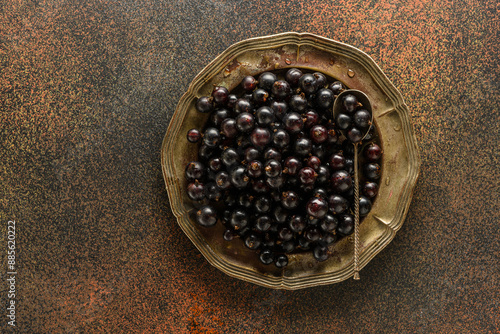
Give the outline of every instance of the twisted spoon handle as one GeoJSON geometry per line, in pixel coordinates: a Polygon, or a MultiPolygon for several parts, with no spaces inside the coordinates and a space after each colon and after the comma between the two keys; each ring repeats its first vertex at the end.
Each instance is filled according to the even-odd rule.
{"type": "Polygon", "coordinates": [[[354,143],[354,186],[355,216],[354,235],[355,233],[354,240],[354,274],[353,278],[356,280],[360,280],[359,269],[359,186],[358,163],[358,143],[354,143]]]}

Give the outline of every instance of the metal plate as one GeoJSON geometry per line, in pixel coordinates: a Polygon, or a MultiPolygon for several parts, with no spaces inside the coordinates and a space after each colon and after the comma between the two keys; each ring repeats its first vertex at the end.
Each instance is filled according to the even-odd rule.
{"type": "Polygon", "coordinates": [[[353,276],[353,241],[351,237],[345,238],[330,247],[332,254],[327,261],[318,263],[310,253],[290,254],[288,266],[283,269],[263,265],[253,251],[247,249],[241,240],[227,242],[222,239],[223,228],[221,224],[211,228],[199,227],[192,218],[193,203],[186,197],[184,171],[186,163],[197,159],[197,145],[190,144],[186,139],[186,132],[192,128],[202,128],[207,119],[208,115],[198,113],[195,108],[196,98],[210,95],[214,85],[226,86],[230,91],[237,86],[245,76],[258,74],[262,72],[294,67],[305,68],[322,72],[345,83],[349,88],[361,90],[371,98],[374,120],[377,126],[384,155],[381,163],[382,171],[378,194],[371,211],[360,226],[360,269],[364,266],[377,254],[389,244],[403,224],[408,209],[419,172],[420,162],[416,141],[410,122],[409,112],[399,92],[370,57],[354,47],[332,40],[311,34],[290,32],[281,34],[250,39],[234,44],[216,58],[196,76],[179,102],[164,139],[162,147],[162,168],[172,210],[181,228],[210,263],[228,275],[266,287],[291,290],[339,282],[353,276]]]}

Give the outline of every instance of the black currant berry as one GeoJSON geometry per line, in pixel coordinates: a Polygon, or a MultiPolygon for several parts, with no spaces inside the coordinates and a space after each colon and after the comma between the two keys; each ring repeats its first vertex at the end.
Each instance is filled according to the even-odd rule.
{"type": "Polygon", "coordinates": [[[213,106],[212,99],[208,97],[204,96],[202,97],[201,97],[197,100],[196,107],[197,111],[203,113],[209,113],[213,110],[213,106]]]}
{"type": "Polygon", "coordinates": [[[258,81],[258,86],[268,91],[271,91],[274,83],[277,79],[276,75],[270,72],[264,72],[259,76],[258,81]]]}
{"type": "Polygon", "coordinates": [[[293,68],[291,69],[290,69],[286,72],[285,77],[286,81],[293,87],[297,87],[299,84],[299,80],[303,73],[299,69],[293,68]]]}
{"type": "Polygon", "coordinates": [[[217,221],[217,213],[215,209],[211,206],[204,206],[198,210],[196,214],[196,220],[198,224],[205,227],[209,227],[215,225],[217,221]]]}
{"type": "Polygon", "coordinates": [[[187,138],[189,142],[193,143],[197,143],[201,138],[202,137],[200,131],[196,129],[190,129],[187,134],[187,138]]]}
{"type": "Polygon", "coordinates": [[[227,88],[220,86],[216,86],[213,91],[212,94],[213,101],[218,105],[224,105],[227,103],[229,95],[229,90],[228,92],[227,88]]]}

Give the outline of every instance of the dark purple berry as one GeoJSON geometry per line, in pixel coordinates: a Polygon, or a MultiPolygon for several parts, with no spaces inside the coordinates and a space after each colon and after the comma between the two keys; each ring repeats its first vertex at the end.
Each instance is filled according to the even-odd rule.
{"type": "Polygon", "coordinates": [[[283,122],[285,126],[286,130],[293,134],[295,134],[301,131],[303,127],[304,126],[302,117],[297,113],[296,112],[292,112],[287,114],[283,117],[283,122]]]}
{"type": "Polygon", "coordinates": [[[252,114],[245,112],[239,114],[236,118],[236,126],[239,131],[244,132],[250,132],[254,127],[254,117],[252,114]]]}
{"type": "Polygon", "coordinates": [[[337,239],[337,238],[336,234],[327,232],[328,233],[323,233],[320,239],[319,243],[324,246],[327,246],[333,244],[337,239]]]}
{"type": "Polygon", "coordinates": [[[274,148],[271,147],[271,148],[266,149],[264,153],[264,158],[265,160],[269,160],[273,159],[279,161],[281,161],[282,156],[280,152],[274,148]]]}
{"type": "Polygon", "coordinates": [[[230,220],[230,225],[236,230],[240,230],[244,228],[248,225],[248,220],[247,213],[242,209],[236,209],[232,212],[230,220]]]}
{"type": "Polygon", "coordinates": [[[280,206],[276,206],[272,213],[275,220],[277,222],[281,224],[281,223],[285,223],[288,217],[288,211],[280,206]]]}
{"type": "Polygon", "coordinates": [[[345,114],[341,113],[337,115],[336,121],[337,125],[341,130],[345,130],[351,126],[352,122],[352,121],[351,117],[345,114]]]}
{"type": "Polygon", "coordinates": [[[228,118],[230,113],[227,109],[223,108],[217,110],[211,114],[211,120],[214,125],[218,127],[220,126],[224,119],[228,118]]]}
{"type": "Polygon", "coordinates": [[[354,218],[352,215],[348,214],[343,214],[339,216],[339,224],[337,228],[337,232],[343,235],[349,235],[353,233],[354,231],[354,218]]]}
{"type": "Polygon", "coordinates": [[[271,91],[274,83],[277,79],[276,75],[270,72],[265,72],[261,74],[258,79],[258,86],[268,91],[271,91]]]}
{"type": "Polygon", "coordinates": [[[266,182],[268,186],[274,189],[278,189],[282,187],[285,181],[283,176],[281,175],[274,177],[270,177],[266,178],[266,182]]]}
{"type": "Polygon", "coordinates": [[[306,220],[300,215],[293,215],[290,220],[288,224],[290,229],[294,232],[296,233],[300,233],[306,228],[307,224],[306,220]]]}
{"type": "Polygon", "coordinates": [[[271,178],[276,177],[281,174],[282,168],[281,163],[276,160],[272,159],[267,161],[266,162],[264,166],[264,170],[267,177],[271,178]]]}
{"type": "Polygon", "coordinates": [[[362,131],[355,127],[350,128],[347,133],[347,138],[353,143],[357,143],[361,141],[363,137],[363,135],[362,131]]]}
{"type": "Polygon", "coordinates": [[[380,165],[376,163],[369,163],[364,165],[363,172],[365,176],[366,177],[371,180],[378,180],[380,177],[380,165]]]}
{"type": "Polygon", "coordinates": [[[313,253],[313,255],[316,260],[320,262],[324,261],[328,259],[328,248],[324,246],[318,245],[314,248],[313,253]]]}
{"type": "Polygon", "coordinates": [[[187,138],[189,142],[194,143],[198,142],[201,138],[202,137],[200,131],[196,129],[190,129],[187,134],[187,138]]]}
{"type": "Polygon", "coordinates": [[[305,111],[307,107],[307,100],[306,100],[304,95],[300,94],[302,95],[294,95],[290,98],[289,105],[290,107],[293,111],[301,113],[305,111]]]}
{"type": "Polygon", "coordinates": [[[279,80],[275,81],[272,88],[272,92],[275,98],[279,100],[283,100],[291,94],[291,89],[290,84],[286,81],[282,80],[279,80]]]}
{"type": "Polygon", "coordinates": [[[357,107],[358,107],[359,103],[357,99],[354,95],[350,94],[343,96],[343,105],[346,111],[350,113],[353,113],[357,107]]]}
{"type": "Polygon", "coordinates": [[[242,207],[249,208],[253,205],[254,197],[248,193],[241,193],[238,198],[237,203],[242,207]]]}
{"type": "Polygon", "coordinates": [[[329,209],[333,214],[340,214],[346,211],[348,207],[348,202],[345,198],[341,196],[336,194],[331,194],[328,199],[329,209]]]}
{"type": "Polygon", "coordinates": [[[221,160],[223,164],[227,167],[230,167],[235,165],[239,163],[240,162],[240,158],[237,152],[234,148],[227,148],[222,152],[221,156],[221,160]]]}
{"type": "Polygon", "coordinates": [[[211,171],[216,172],[220,171],[222,167],[222,162],[220,158],[212,158],[208,161],[208,165],[211,171]]]}
{"type": "Polygon", "coordinates": [[[298,173],[299,178],[301,182],[301,183],[306,184],[310,184],[308,185],[314,184],[315,180],[316,180],[317,174],[312,168],[308,167],[303,167],[298,173]]]}
{"type": "Polygon", "coordinates": [[[366,197],[364,196],[360,196],[359,201],[359,215],[361,216],[365,216],[370,212],[371,208],[372,205],[370,200],[366,197]]]}
{"type": "Polygon", "coordinates": [[[205,227],[209,227],[215,225],[217,221],[217,213],[215,209],[211,206],[204,206],[198,210],[196,214],[196,220],[198,224],[205,227]]]}
{"type": "Polygon", "coordinates": [[[237,100],[235,106],[234,105],[234,110],[236,114],[244,113],[251,113],[253,108],[253,106],[249,99],[241,98],[237,100]]]}
{"type": "Polygon", "coordinates": [[[282,129],[278,129],[277,131],[276,129],[273,135],[273,141],[274,145],[278,148],[283,148],[287,146],[290,142],[290,137],[288,133],[288,132],[282,129]]]}
{"type": "Polygon", "coordinates": [[[304,121],[304,127],[306,128],[310,128],[318,124],[318,123],[320,119],[319,115],[313,110],[308,110],[305,114],[303,119],[304,121]]]}
{"type": "Polygon", "coordinates": [[[259,108],[256,112],[256,119],[258,124],[262,126],[267,126],[271,124],[275,120],[275,116],[273,111],[270,107],[264,106],[259,108]]]}
{"type": "Polygon", "coordinates": [[[317,107],[324,110],[330,108],[333,104],[334,99],[334,95],[332,91],[328,89],[322,88],[316,94],[315,103],[317,107]]]}
{"type": "Polygon", "coordinates": [[[327,166],[321,165],[316,172],[317,172],[317,177],[316,181],[320,184],[323,184],[329,182],[330,178],[330,172],[327,166]]]}
{"type": "Polygon", "coordinates": [[[257,80],[252,76],[246,76],[242,81],[241,83],[242,87],[245,91],[250,92],[254,90],[257,86],[257,80]]]}
{"type": "Polygon", "coordinates": [[[253,147],[250,147],[245,149],[244,156],[246,161],[251,161],[259,159],[260,155],[260,151],[253,147]]]}
{"type": "Polygon", "coordinates": [[[334,81],[329,87],[329,88],[335,95],[339,95],[344,89],[344,88],[343,84],[339,81],[334,81]]]}
{"type": "Polygon", "coordinates": [[[204,199],[205,197],[205,190],[204,185],[196,180],[196,181],[193,182],[187,185],[187,194],[190,199],[194,201],[199,201],[204,199]]]}
{"type": "Polygon", "coordinates": [[[224,232],[223,236],[224,240],[228,241],[232,241],[236,236],[237,234],[233,231],[235,230],[230,229],[226,229],[224,232]]]}
{"type": "Polygon", "coordinates": [[[327,84],[327,79],[325,75],[323,73],[319,72],[316,72],[312,74],[314,76],[316,80],[316,84],[319,90],[319,88],[321,88],[325,87],[327,84]]]}
{"type": "Polygon", "coordinates": [[[230,173],[230,180],[233,185],[238,189],[245,188],[248,184],[250,180],[249,176],[246,173],[246,168],[242,166],[236,166],[230,173]]]}
{"type": "Polygon", "coordinates": [[[331,178],[331,184],[334,191],[341,193],[346,192],[352,188],[353,182],[351,176],[344,170],[340,170],[335,172],[334,172],[331,178]]]}
{"type": "Polygon", "coordinates": [[[244,242],[246,247],[253,250],[257,249],[261,246],[262,242],[260,236],[254,233],[250,233],[250,234],[246,236],[244,242]]]}
{"type": "Polygon", "coordinates": [[[336,144],[339,140],[339,136],[337,132],[333,128],[329,128],[328,131],[328,137],[326,141],[327,144],[336,144]]]}
{"type": "Polygon", "coordinates": [[[291,68],[293,69],[290,69],[286,72],[285,77],[286,81],[293,87],[297,87],[299,84],[299,80],[300,78],[303,74],[301,70],[295,68],[291,68]]]}
{"type": "Polygon", "coordinates": [[[236,125],[236,120],[231,118],[227,118],[222,121],[221,126],[221,132],[224,136],[228,138],[232,138],[236,136],[238,132],[236,125]]]}
{"type": "Polygon", "coordinates": [[[307,73],[302,75],[299,80],[299,85],[301,89],[304,93],[309,95],[315,93],[318,87],[317,84],[316,78],[311,74],[307,73]]]}
{"type": "Polygon", "coordinates": [[[271,142],[271,135],[270,131],[266,128],[255,128],[250,136],[250,139],[253,145],[257,147],[262,148],[271,142]]]}
{"type": "Polygon", "coordinates": [[[281,254],[276,257],[275,266],[279,268],[283,268],[287,266],[288,264],[288,258],[285,254],[281,254]]]}
{"type": "Polygon", "coordinates": [[[213,106],[212,99],[208,97],[204,96],[202,97],[201,97],[197,100],[196,107],[197,111],[203,113],[209,113],[213,110],[213,106]]]}
{"type": "Polygon", "coordinates": [[[258,217],[255,222],[255,227],[258,231],[265,232],[271,227],[272,223],[272,222],[269,216],[265,215],[262,215],[258,217]]]}
{"type": "Polygon", "coordinates": [[[307,213],[311,216],[312,216],[316,218],[321,218],[325,216],[327,214],[328,210],[328,205],[325,199],[316,197],[310,199],[306,206],[307,213]]]}
{"type": "Polygon", "coordinates": [[[382,152],[381,147],[374,143],[372,143],[365,147],[365,149],[364,154],[367,159],[371,161],[375,161],[379,160],[382,155],[382,152]]]}
{"type": "Polygon", "coordinates": [[[326,200],[328,196],[328,195],[327,191],[323,188],[314,188],[311,195],[313,196],[311,197],[320,197],[326,200]]]}
{"type": "Polygon", "coordinates": [[[273,101],[270,105],[271,108],[274,112],[274,116],[275,114],[276,118],[281,120],[286,114],[288,110],[288,106],[286,102],[280,101],[273,101]]]}
{"type": "Polygon", "coordinates": [[[283,172],[289,175],[296,175],[302,167],[302,164],[300,160],[292,156],[286,159],[284,164],[284,168],[283,172]]]}
{"type": "Polygon", "coordinates": [[[204,165],[200,162],[194,161],[196,162],[191,162],[187,165],[185,169],[185,173],[186,179],[190,181],[194,181],[196,179],[201,180],[203,177],[205,173],[205,169],[204,165]]]}
{"type": "Polygon", "coordinates": [[[225,171],[220,171],[222,172],[217,173],[215,177],[215,181],[218,187],[222,190],[228,189],[231,185],[229,174],[225,171]]]}
{"type": "Polygon", "coordinates": [[[365,129],[369,127],[371,123],[371,113],[364,109],[360,109],[362,110],[359,110],[354,113],[353,120],[355,125],[360,128],[365,129]]]}
{"type": "Polygon", "coordinates": [[[269,249],[263,249],[260,254],[259,257],[260,260],[263,264],[268,265],[274,262],[274,256],[273,252],[269,249]]]}
{"type": "Polygon", "coordinates": [[[306,164],[307,166],[312,168],[313,170],[318,171],[319,168],[321,164],[321,160],[317,157],[315,156],[311,156],[307,159],[306,164]]]}
{"type": "Polygon", "coordinates": [[[265,180],[261,179],[257,179],[259,180],[252,180],[252,189],[257,193],[261,194],[266,193],[269,191],[269,187],[265,180]]]}
{"type": "Polygon", "coordinates": [[[320,221],[319,225],[320,229],[324,231],[325,232],[331,232],[335,230],[337,228],[338,224],[338,220],[334,215],[330,214],[326,214],[324,218],[320,221]]]}
{"type": "Polygon", "coordinates": [[[198,153],[199,157],[202,159],[208,160],[212,155],[214,152],[214,148],[203,144],[203,145],[200,146],[198,153]]]}
{"type": "Polygon", "coordinates": [[[226,104],[228,108],[233,109],[235,106],[238,99],[238,98],[235,94],[231,94],[228,96],[228,100],[227,104],[226,104]]]}
{"type": "Polygon", "coordinates": [[[211,201],[213,201],[218,202],[222,197],[222,192],[214,182],[210,182],[212,183],[208,183],[205,187],[205,194],[207,198],[211,201]]]}
{"type": "Polygon", "coordinates": [[[370,198],[373,198],[377,195],[378,191],[378,184],[374,182],[366,182],[363,187],[362,190],[363,194],[370,198]]]}
{"type": "Polygon", "coordinates": [[[257,105],[261,105],[267,102],[269,97],[269,92],[261,88],[257,88],[252,94],[252,99],[257,105]]]}
{"type": "Polygon", "coordinates": [[[284,226],[282,226],[282,227],[278,229],[278,238],[283,241],[287,241],[292,239],[294,235],[292,231],[288,227],[284,226]]]}
{"type": "Polygon", "coordinates": [[[320,144],[324,142],[328,139],[328,132],[326,127],[322,125],[316,125],[311,128],[310,133],[310,137],[313,142],[317,144],[320,144]]]}
{"type": "Polygon", "coordinates": [[[262,196],[261,196],[257,198],[254,203],[255,209],[258,213],[267,213],[271,208],[271,201],[268,197],[262,196]]]}
{"type": "Polygon", "coordinates": [[[300,203],[300,199],[298,194],[296,192],[289,190],[291,191],[283,191],[282,196],[281,203],[285,209],[290,209],[290,210],[294,209],[298,207],[300,203]]]}
{"type": "Polygon", "coordinates": [[[337,153],[334,153],[330,158],[329,162],[330,168],[332,168],[334,170],[340,170],[345,168],[346,161],[344,156],[341,151],[337,153]]]}
{"type": "Polygon", "coordinates": [[[227,88],[220,86],[216,86],[213,91],[212,94],[213,101],[218,105],[225,105],[228,101],[229,92],[227,89],[227,88]]]}
{"type": "Polygon", "coordinates": [[[321,235],[320,231],[319,230],[316,226],[308,226],[304,231],[304,233],[303,234],[305,239],[309,242],[315,242],[319,240],[321,235]]]}
{"type": "Polygon", "coordinates": [[[301,138],[296,140],[294,148],[296,154],[303,156],[309,155],[311,152],[312,147],[312,143],[310,139],[306,138],[301,138]]]}
{"type": "Polygon", "coordinates": [[[205,130],[203,138],[203,142],[206,146],[210,147],[214,147],[218,145],[220,141],[220,134],[218,129],[211,127],[205,130]]]}
{"type": "Polygon", "coordinates": [[[258,160],[252,160],[247,166],[247,172],[250,177],[257,178],[261,176],[263,172],[263,167],[262,163],[258,160]]]}

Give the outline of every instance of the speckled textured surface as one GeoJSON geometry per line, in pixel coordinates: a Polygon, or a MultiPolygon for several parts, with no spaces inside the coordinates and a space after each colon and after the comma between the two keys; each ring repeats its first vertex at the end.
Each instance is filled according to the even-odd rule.
{"type": "MultiPolygon", "coordinates": [[[[308,1],[73,1],[13,1],[0,1],[0,191],[1,247],[6,247],[6,222],[17,220],[18,279],[18,331],[36,333],[61,332],[272,333],[429,333],[500,332],[500,272],[499,201],[500,63],[500,7],[496,1],[308,1]],[[370,54],[400,91],[409,107],[422,158],[421,173],[407,219],[392,243],[362,270],[362,280],[292,292],[269,290],[228,277],[210,266],[181,231],[171,213],[160,169],[160,145],[177,102],[193,77],[222,50],[241,39],[286,31],[312,32],[350,44],[370,54]]],[[[1,250],[2,281],[5,273],[6,254],[1,250]]],[[[0,288],[2,305],[7,302],[5,283],[0,288]]],[[[1,315],[0,327],[4,333],[6,317],[1,315]]]]}

